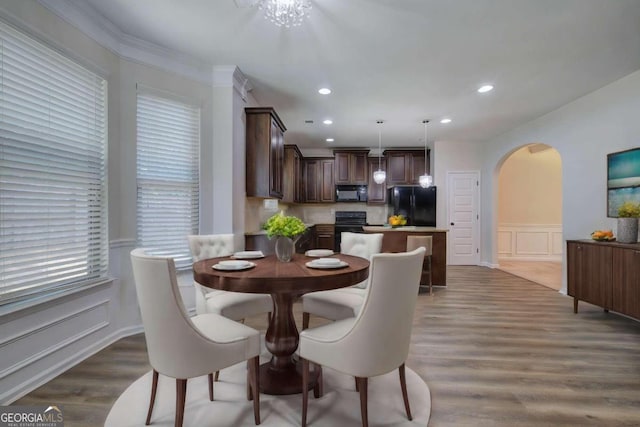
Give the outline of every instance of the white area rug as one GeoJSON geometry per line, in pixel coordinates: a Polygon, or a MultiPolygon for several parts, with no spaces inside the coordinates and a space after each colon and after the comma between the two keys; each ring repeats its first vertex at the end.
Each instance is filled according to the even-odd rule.
{"type": "MultiPolygon", "coordinates": [[[[208,400],[207,376],[190,379],[187,386],[187,397],[184,420],[184,426],[202,427],[211,426],[254,426],[253,409],[252,403],[246,399],[246,363],[241,363],[220,372],[219,382],[214,383],[214,402],[208,400]]],[[[397,370],[385,375],[369,379],[368,396],[369,426],[426,426],[429,420],[431,399],[428,385],[413,371],[406,367],[406,379],[413,421],[406,418],[397,370]]],[[[354,378],[323,367],[324,383],[324,395],[318,399],[313,398],[313,391],[309,392],[308,426],[321,427],[361,426],[359,395],[355,390],[354,378]]],[[[108,416],[104,426],[111,427],[144,426],[150,396],[152,372],[149,372],[137,380],[117,399],[108,416]]],[[[302,395],[275,396],[260,394],[261,425],[277,427],[300,426],[301,420],[302,395]]],[[[175,414],[175,380],[160,375],[156,400],[151,421],[151,426],[173,426],[175,414]]]]}

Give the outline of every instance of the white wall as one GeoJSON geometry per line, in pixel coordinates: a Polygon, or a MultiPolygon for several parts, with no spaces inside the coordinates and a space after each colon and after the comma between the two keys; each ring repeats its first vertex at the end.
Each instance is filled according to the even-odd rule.
{"type": "MultiPolygon", "coordinates": [[[[228,183],[244,177],[244,126],[233,124],[243,112],[244,101],[238,102],[234,90],[234,82],[229,80],[225,102],[230,114],[221,119],[216,116],[213,107],[214,92],[211,82],[201,81],[122,57],[97,43],[35,1],[15,1],[0,3],[0,18],[38,38],[46,44],[103,76],[108,82],[108,165],[109,274],[111,278],[108,282],[73,293],[57,296],[30,306],[0,306],[0,322],[2,326],[0,338],[0,404],[9,403],[121,337],[142,331],[128,253],[136,246],[136,88],[138,84],[200,104],[202,111],[201,134],[203,174],[202,214],[205,228],[213,229],[213,184],[217,179],[211,171],[219,170],[222,163],[214,154],[214,146],[232,153],[226,163],[234,166],[223,180],[228,183]],[[217,120],[230,130],[228,139],[214,139],[212,123],[217,120]]],[[[193,306],[192,274],[187,271],[179,279],[184,301],[188,308],[193,306]]],[[[222,204],[222,218],[235,218],[233,210],[244,211],[243,203],[222,204]]],[[[234,232],[244,235],[243,221],[230,226],[234,232]]],[[[244,192],[239,194],[234,190],[233,200],[244,199],[244,192]]],[[[164,65],[171,63],[172,59],[157,61],[164,65]]],[[[244,180],[236,185],[244,187],[244,180]]]]}
{"type": "MultiPolygon", "coordinates": [[[[437,201],[436,224],[438,228],[448,229],[448,209],[447,196],[448,192],[447,185],[447,173],[459,171],[481,171],[484,153],[484,147],[481,143],[471,142],[445,141],[436,141],[431,156],[434,163],[432,167],[432,173],[434,177],[434,184],[437,188],[437,201]]],[[[481,174],[480,178],[481,182],[484,178],[481,174]]]]}
{"type": "MultiPolygon", "coordinates": [[[[606,217],[606,154],[639,146],[640,124],[637,117],[640,106],[640,70],[518,128],[502,135],[487,143],[485,160],[483,165],[482,202],[482,249],[481,254],[484,262],[494,265],[497,261],[497,244],[496,240],[498,171],[500,165],[508,154],[524,145],[532,143],[542,143],[556,148],[562,159],[563,229],[564,240],[586,238],[594,229],[615,229],[615,220],[606,217]]],[[[562,292],[566,292],[566,263],[563,255],[563,285],[562,292]]]]}

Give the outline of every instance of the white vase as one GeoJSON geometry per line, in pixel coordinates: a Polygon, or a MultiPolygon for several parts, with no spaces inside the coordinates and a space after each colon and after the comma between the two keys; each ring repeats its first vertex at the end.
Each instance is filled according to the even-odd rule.
{"type": "Polygon", "coordinates": [[[628,218],[618,218],[617,223],[617,241],[623,243],[634,243],[638,241],[638,218],[628,218]]]}

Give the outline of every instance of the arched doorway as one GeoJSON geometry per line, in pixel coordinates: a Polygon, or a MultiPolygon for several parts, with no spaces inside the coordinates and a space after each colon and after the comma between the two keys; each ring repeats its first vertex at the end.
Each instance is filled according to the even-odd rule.
{"type": "Polygon", "coordinates": [[[562,287],[562,253],[563,249],[562,230],[562,164],[559,152],[549,145],[536,143],[524,146],[510,153],[501,161],[498,183],[497,244],[500,269],[557,290],[562,287]]]}

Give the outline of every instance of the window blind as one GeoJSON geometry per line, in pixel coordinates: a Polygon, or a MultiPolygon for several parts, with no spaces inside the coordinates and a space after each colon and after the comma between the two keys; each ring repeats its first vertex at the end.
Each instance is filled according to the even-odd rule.
{"type": "Polygon", "coordinates": [[[105,168],[106,133],[106,80],[4,23],[0,22],[0,304],[38,294],[48,289],[79,285],[106,278],[108,264],[107,203],[105,168]]]}
{"type": "Polygon", "coordinates": [[[177,269],[191,267],[191,256],[186,235],[197,234],[199,226],[199,157],[200,135],[200,107],[140,91],[137,98],[137,224],[138,246],[153,249],[154,255],[174,257],[177,269]]]}

